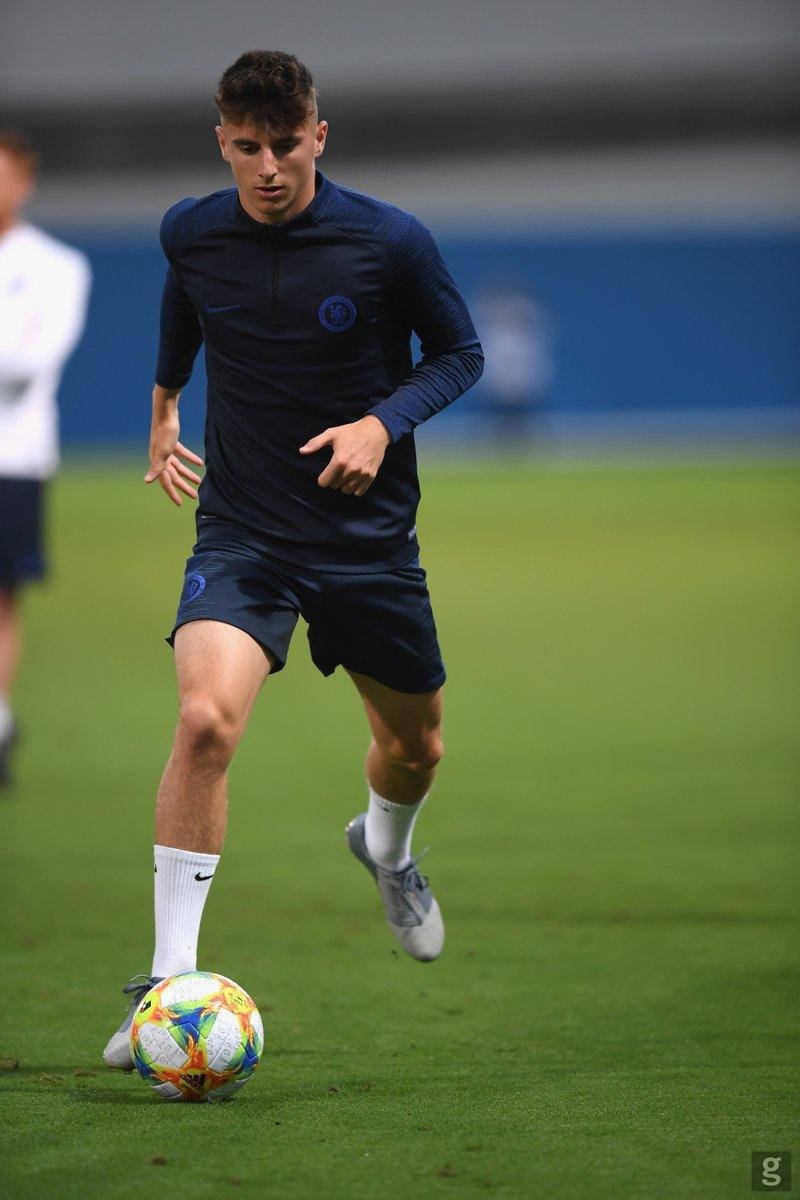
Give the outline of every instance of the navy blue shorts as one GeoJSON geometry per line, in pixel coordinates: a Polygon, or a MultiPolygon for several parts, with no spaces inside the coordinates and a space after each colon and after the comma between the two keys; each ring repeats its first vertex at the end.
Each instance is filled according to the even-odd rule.
{"type": "Polygon", "coordinates": [[[11,590],[28,580],[43,578],[45,572],[45,565],[42,541],[44,484],[41,480],[2,476],[0,480],[0,588],[11,590]]]}
{"type": "Polygon", "coordinates": [[[372,678],[395,690],[408,693],[435,691],[446,680],[424,571],[417,559],[408,565],[375,573],[332,573],[292,565],[242,543],[204,538],[187,561],[184,584],[175,624],[168,641],[171,645],[178,627],[196,620],[216,620],[243,629],[268,652],[274,663],[272,674],[284,667],[298,615],[308,623],[307,635],[313,662],[326,677],[339,665],[372,678]]]}

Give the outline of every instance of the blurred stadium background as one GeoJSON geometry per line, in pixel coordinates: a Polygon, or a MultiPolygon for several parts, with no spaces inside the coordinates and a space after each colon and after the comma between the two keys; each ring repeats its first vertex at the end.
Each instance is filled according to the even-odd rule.
{"type": "MultiPolygon", "coordinates": [[[[4,1197],[125,1200],[155,1185],[172,1197],[310,1200],[453,1197],[722,1200],[750,1194],[750,1151],[796,1140],[797,1017],[798,527],[800,240],[800,31],[795,0],[557,0],[336,5],[76,0],[6,3],[0,38],[1,122],[26,129],[43,153],[43,176],[30,218],[88,253],[95,275],[87,332],[65,375],[61,396],[66,463],[52,490],[53,578],[25,595],[27,646],[16,699],[22,727],[17,786],[6,798],[2,959],[10,1000],[0,1016],[0,1191],[4,1197]],[[320,679],[297,631],[287,669],[268,686],[232,767],[232,828],[201,936],[201,964],[238,977],[264,1008],[268,1048],[264,1068],[233,1106],[160,1108],[137,1082],[97,1070],[121,986],[150,944],[150,804],[170,743],[175,701],[166,633],[192,538],[191,517],[142,487],[163,264],[156,233],[162,212],[178,198],[230,185],[214,141],[212,96],[218,73],[246,47],[292,50],[312,67],[331,131],[321,169],[331,178],[411,208],[432,228],[502,369],[420,431],[423,494],[420,533],[447,664],[446,760],[419,834],[448,917],[448,951],[430,972],[394,957],[374,901],[347,859],[340,833],[361,793],[365,725],[347,678],[320,679]]],[[[200,366],[181,403],[184,441],[201,443],[204,382],[200,366]]]]}
{"type": "MultiPolygon", "coordinates": [[[[177,198],[230,185],[229,173],[216,152],[211,98],[221,67],[249,45],[271,44],[297,52],[314,71],[331,132],[322,168],[332,179],[407,206],[431,226],[469,300],[475,304],[485,289],[528,290],[545,316],[550,364],[521,366],[544,413],[538,424],[551,449],[596,442],[757,440],[783,444],[800,436],[800,364],[797,351],[800,201],[798,14],[793,0],[711,0],[574,2],[501,0],[487,7],[455,0],[368,8],[359,0],[306,3],[301,27],[292,6],[243,0],[225,14],[208,1],[140,4],[83,0],[75,7],[15,3],[5,6],[0,54],[0,96],[5,122],[26,128],[42,150],[45,173],[31,217],[88,251],[96,273],[89,329],[62,385],[63,433],[67,446],[140,441],[146,431],[162,261],[155,234],[161,214],[177,198]]],[[[421,439],[452,445],[484,436],[496,380],[488,376],[481,386],[421,432],[421,439]]],[[[187,436],[200,436],[203,382],[200,371],[183,405],[187,436]]]]}

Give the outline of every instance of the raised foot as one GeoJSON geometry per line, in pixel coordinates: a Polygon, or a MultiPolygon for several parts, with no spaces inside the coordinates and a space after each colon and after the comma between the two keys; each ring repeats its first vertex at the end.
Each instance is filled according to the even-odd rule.
{"type": "Polygon", "coordinates": [[[444,942],[444,925],[439,906],[431,890],[427,878],[418,873],[417,866],[421,854],[406,867],[394,873],[381,867],[370,855],[366,845],[365,831],[366,813],[361,813],[346,826],[346,837],[351,851],[371,873],[379,890],[390,930],[406,952],[418,961],[429,962],[437,958],[442,950],[444,942]]]}

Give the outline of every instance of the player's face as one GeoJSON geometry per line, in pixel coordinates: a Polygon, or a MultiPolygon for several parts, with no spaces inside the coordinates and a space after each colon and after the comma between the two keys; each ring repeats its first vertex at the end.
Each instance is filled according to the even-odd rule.
{"type": "Polygon", "coordinates": [[[313,200],[315,188],[314,164],[324,147],[328,126],[326,121],[318,122],[314,111],[304,123],[290,134],[273,132],[268,126],[260,126],[250,123],[237,124],[225,123],[215,128],[223,158],[229,163],[238,189],[243,209],[261,223],[274,224],[289,220],[300,213],[313,200]]]}
{"type": "Polygon", "coordinates": [[[33,179],[27,167],[18,159],[0,148],[0,231],[15,223],[23,206],[33,190],[33,179]]]}

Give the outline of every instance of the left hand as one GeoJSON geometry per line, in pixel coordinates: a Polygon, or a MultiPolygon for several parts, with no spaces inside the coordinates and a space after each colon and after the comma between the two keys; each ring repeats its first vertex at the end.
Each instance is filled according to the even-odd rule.
{"type": "Polygon", "coordinates": [[[328,464],[317,479],[319,486],[337,489],[347,494],[363,496],[375,479],[390,441],[390,435],[380,420],[371,414],[355,422],[327,429],[298,449],[301,454],[312,454],[327,445],[332,446],[332,455],[328,464]]]}

